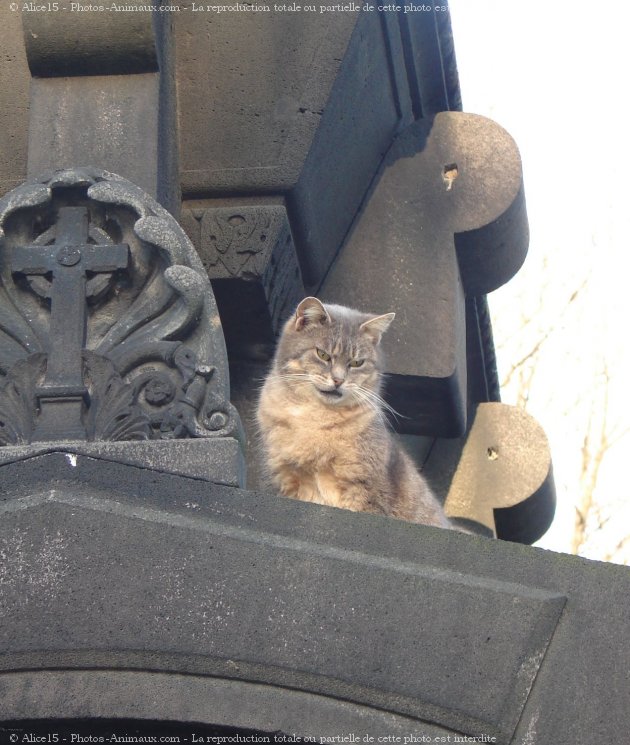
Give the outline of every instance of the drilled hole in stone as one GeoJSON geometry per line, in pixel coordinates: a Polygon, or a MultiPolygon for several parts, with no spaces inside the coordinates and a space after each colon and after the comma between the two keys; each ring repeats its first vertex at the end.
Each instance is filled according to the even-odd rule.
{"type": "Polygon", "coordinates": [[[489,460],[494,461],[498,459],[499,455],[498,448],[493,446],[487,448],[487,456],[489,460]]]}
{"type": "Polygon", "coordinates": [[[458,176],[458,169],[457,164],[453,163],[444,166],[442,177],[444,182],[446,186],[447,191],[451,190],[454,182],[458,176]]]}

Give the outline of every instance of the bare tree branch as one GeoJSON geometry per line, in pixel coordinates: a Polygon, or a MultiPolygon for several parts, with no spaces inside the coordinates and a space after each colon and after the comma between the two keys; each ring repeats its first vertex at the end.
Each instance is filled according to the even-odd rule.
{"type": "MultiPolygon", "coordinates": [[[[557,316],[554,322],[547,328],[529,351],[515,363],[511,367],[501,384],[501,387],[507,387],[511,382],[515,373],[525,365],[529,361],[536,357],[545,343],[549,338],[557,329],[563,317],[569,308],[576,300],[580,295],[588,283],[588,276],[577,289],[573,291],[565,305],[557,316]]],[[[521,330],[534,319],[531,318],[524,321],[521,326],[521,330]]]]}

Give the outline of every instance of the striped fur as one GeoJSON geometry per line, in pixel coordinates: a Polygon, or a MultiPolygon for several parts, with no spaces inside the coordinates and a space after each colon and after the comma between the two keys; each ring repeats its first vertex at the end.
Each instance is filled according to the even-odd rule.
{"type": "Polygon", "coordinates": [[[383,365],[379,340],[395,317],[392,313],[378,316],[335,305],[324,305],[316,298],[306,298],[299,305],[294,316],[286,323],[280,338],[271,370],[261,391],[257,415],[269,476],[276,488],[287,497],[354,510],[387,515],[415,522],[448,528],[452,527],[428,485],[389,429],[385,413],[388,406],[381,396],[383,365]]]}

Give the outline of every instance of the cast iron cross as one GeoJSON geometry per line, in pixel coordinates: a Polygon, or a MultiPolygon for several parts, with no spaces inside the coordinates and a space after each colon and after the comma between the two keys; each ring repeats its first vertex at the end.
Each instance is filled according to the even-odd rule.
{"type": "Polygon", "coordinates": [[[88,211],[86,207],[62,207],[59,211],[54,244],[48,245],[36,245],[17,247],[12,256],[12,271],[30,275],[52,274],[50,333],[46,375],[43,386],[37,391],[40,412],[33,437],[33,441],[68,439],[86,439],[86,431],[81,419],[83,401],[87,401],[87,391],[83,378],[82,351],[85,343],[87,310],[86,293],[87,273],[104,273],[127,267],[129,247],[125,245],[98,245],[89,243],[88,211]]]}

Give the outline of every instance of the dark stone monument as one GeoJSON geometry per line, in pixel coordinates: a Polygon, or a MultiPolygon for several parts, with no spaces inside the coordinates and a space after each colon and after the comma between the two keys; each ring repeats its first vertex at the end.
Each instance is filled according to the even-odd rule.
{"type": "Polygon", "coordinates": [[[229,401],[225,348],[211,286],[186,235],[169,213],[136,186],[104,171],[81,169],[60,171],[18,188],[0,200],[0,246],[2,250],[0,338],[0,367],[4,376],[1,392],[0,464],[60,443],[82,442],[74,451],[127,460],[119,443],[135,441],[129,452],[132,463],[159,460],[161,468],[235,485],[242,484],[239,416],[229,401]],[[167,441],[178,441],[178,449],[163,447],[167,441]]]}
{"type": "Polygon", "coordinates": [[[440,5],[421,12],[253,12],[195,11],[187,1],[176,10],[90,13],[0,8],[0,42],[7,51],[0,77],[0,691],[0,736],[11,742],[101,736],[259,737],[344,738],[346,742],[493,742],[505,745],[591,745],[593,741],[623,742],[629,727],[627,700],[628,570],[523,547],[546,531],[554,512],[551,458],[544,434],[530,416],[500,403],[486,294],[510,278],[526,257],[527,231],[519,154],[511,138],[492,121],[462,113],[448,17],[440,5]],[[278,329],[305,293],[377,312],[397,311],[387,342],[390,380],[387,395],[403,416],[392,424],[452,516],[480,535],[468,535],[278,498],[263,488],[252,420],[258,386],[268,367],[278,329]]]}

